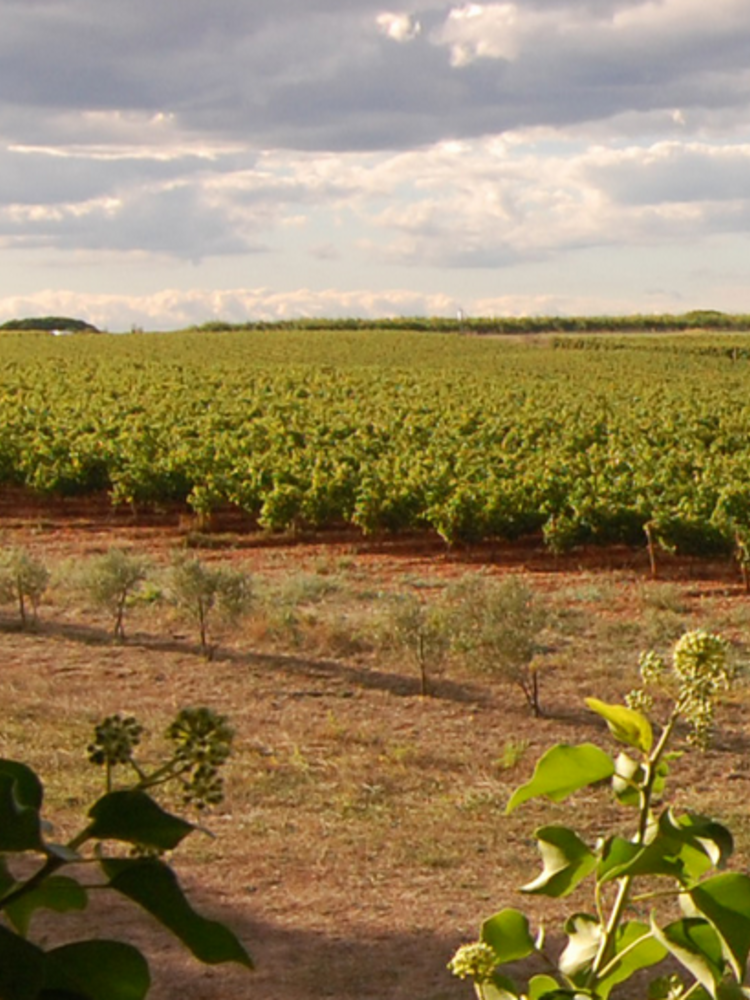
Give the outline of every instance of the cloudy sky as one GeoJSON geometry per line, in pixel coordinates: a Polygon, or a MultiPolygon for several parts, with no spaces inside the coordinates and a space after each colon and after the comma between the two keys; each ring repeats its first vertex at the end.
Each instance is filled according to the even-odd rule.
{"type": "Polygon", "coordinates": [[[0,318],[56,313],[80,316],[110,329],[167,329],[215,318],[233,320],[313,315],[526,314],[677,311],[705,308],[750,312],[750,2],[744,0],[544,0],[454,5],[428,0],[0,0],[0,318]]]}

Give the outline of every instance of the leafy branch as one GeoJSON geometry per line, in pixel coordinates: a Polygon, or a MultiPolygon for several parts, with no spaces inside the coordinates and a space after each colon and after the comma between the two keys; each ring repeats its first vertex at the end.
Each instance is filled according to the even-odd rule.
{"type": "Polygon", "coordinates": [[[164,762],[149,771],[134,758],[143,730],[133,717],[111,716],[98,725],[88,750],[90,762],[105,767],[106,793],[91,806],[82,829],[63,845],[47,839],[49,824],[42,818],[43,786],[35,772],[24,763],[0,759],[0,995],[6,1000],[45,1000],[64,995],[67,1000],[142,1000],[151,985],[147,961],[136,947],[114,940],[90,939],[47,950],[28,939],[33,916],[43,908],[59,914],[86,909],[91,890],[110,889],[138,904],[171,931],[194,956],[204,963],[237,962],[251,969],[253,960],[230,928],[197,914],[186,898],[174,872],[161,855],[176,848],[196,827],[189,821],[162,808],[150,791],[169,782],[176,783],[185,801],[201,808],[220,802],[223,794],[220,769],[231,753],[232,731],[224,717],[205,707],[181,710],[165,732],[172,749],[164,762]],[[71,873],[84,861],[97,867],[105,880],[99,885],[84,884],[71,873]],[[21,878],[15,875],[15,859],[24,856],[39,859],[34,873],[21,878]],[[136,777],[131,784],[115,788],[114,774],[117,767],[125,767],[136,777]]]}
{"type": "Polygon", "coordinates": [[[577,791],[608,782],[616,802],[635,811],[634,831],[628,836],[610,834],[591,847],[568,826],[548,825],[534,831],[544,866],[540,875],[520,891],[555,898],[566,897],[581,885],[592,883],[593,912],[573,912],[563,926],[568,940],[560,955],[549,955],[543,931],[533,936],[528,918],[518,909],[506,908],[483,923],[479,942],[460,947],[449,966],[458,977],[471,977],[481,1000],[561,1000],[567,996],[606,1000],[615,989],[645,969],[654,971],[648,996],[654,1000],[684,1000],[709,997],[713,1000],[738,1000],[749,995],[746,982],[750,940],[750,877],[744,873],[723,871],[734,847],[729,829],[692,811],[679,814],[661,802],[671,763],[678,755],[670,750],[679,723],[689,724],[691,742],[704,750],[710,742],[716,697],[734,681],[724,639],[701,630],[685,634],[674,647],[670,666],[653,653],[641,659],[642,688],[630,693],[627,705],[609,704],[590,697],[586,705],[606,721],[613,738],[628,749],[612,756],[593,744],[557,745],[542,755],[530,780],[515,791],[508,804],[507,813],[540,796],[559,803],[577,791]],[[536,956],[546,971],[532,976],[523,989],[506,973],[508,964],[536,956]],[[656,686],[671,697],[671,707],[656,736],[647,712],[653,709],[651,689],[656,686]],[[660,901],[646,921],[639,919],[633,905],[660,901]],[[664,923],[663,912],[670,901],[677,908],[664,923]]]}

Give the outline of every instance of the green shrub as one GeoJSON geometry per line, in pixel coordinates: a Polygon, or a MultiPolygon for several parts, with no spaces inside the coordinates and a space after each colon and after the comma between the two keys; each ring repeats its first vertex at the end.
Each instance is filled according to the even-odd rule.
{"type": "Polygon", "coordinates": [[[497,674],[520,688],[527,703],[536,717],[542,714],[539,698],[538,655],[542,652],[541,635],[548,617],[537,596],[519,577],[511,576],[497,583],[478,576],[462,580],[453,592],[455,600],[452,616],[454,642],[476,668],[484,672],[497,674]]]}
{"type": "Polygon", "coordinates": [[[124,615],[128,603],[142,583],[147,579],[149,568],[148,562],[143,558],[118,549],[112,549],[104,555],[92,558],[84,571],[84,585],[90,597],[95,604],[113,616],[113,636],[121,641],[125,639],[124,624],[124,615]]]}
{"type": "Polygon", "coordinates": [[[0,602],[17,602],[22,627],[26,627],[29,621],[29,604],[31,609],[31,618],[36,622],[38,606],[49,582],[50,574],[44,563],[22,547],[4,552],[0,564],[0,602]]]}
{"type": "Polygon", "coordinates": [[[229,624],[235,624],[249,611],[252,601],[252,589],[250,577],[244,572],[228,567],[211,567],[197,558],[181,557],[173,564],[170,580],[172,597],[178,610],[198,628],[201,648],[205,655],[210,655],[209,625],[216,614],[229,624]]]}

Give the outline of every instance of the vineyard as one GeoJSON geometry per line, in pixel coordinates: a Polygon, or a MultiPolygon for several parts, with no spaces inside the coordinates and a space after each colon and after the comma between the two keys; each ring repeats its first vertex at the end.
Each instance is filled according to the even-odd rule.
{"type": "Polygon", "coordinates": [[[228,505],[244,511],[264,530],[355,526],[367,534],[423,530],[437,533],[449,544],[542,535],[548,548],[560,553],[580,544],[624,544],[701,555],[747,553],[750,514],[750,334],[714,333],[478,337],[388,330],[275,330],[52,337],[37,332],[4,333],[0,342],[0,482],[51,495],[110,494],[112,505],[184,502],[202,518],[228,505]]]}

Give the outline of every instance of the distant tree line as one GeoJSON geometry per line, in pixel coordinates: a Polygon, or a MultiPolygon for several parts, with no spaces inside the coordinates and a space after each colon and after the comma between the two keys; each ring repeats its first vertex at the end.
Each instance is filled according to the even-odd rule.
{"type": "Polygon", "coordinates": [[[750,315],[725,313],[714,310],[695,310],[682,314],[637,314],[622,316],[535,316],[513,317],[403,317],[371,319],[353,317],[335,318],[301,318],[292,320],[231,322],[219,320],[212,320],[191,328],[206,333],[248,330],[292,329],[297,330],[368,330],[373,329],[401,331],[405,330],[483,334],[589,333],[604,332],[620,333],[675,332],[695,330],[750,331],[750,315]]]}

